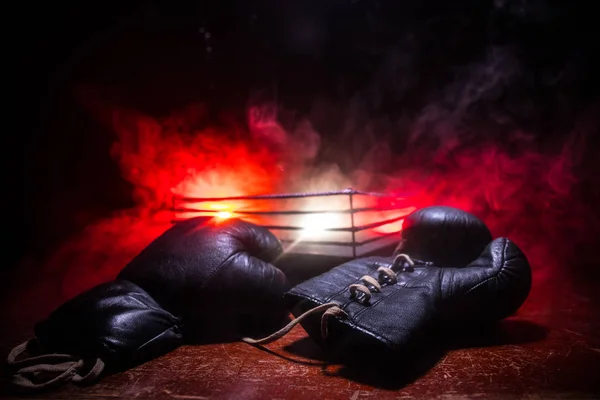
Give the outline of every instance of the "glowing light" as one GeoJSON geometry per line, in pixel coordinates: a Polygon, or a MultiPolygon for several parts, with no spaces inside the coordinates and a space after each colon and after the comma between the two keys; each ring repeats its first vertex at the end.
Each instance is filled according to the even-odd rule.
{"type": "Polygon", "coordinates": [[[211,203],[213,204],[208,204],[208,208],[216,211],[214,213],[215,218],[223,220],[223,219],[227,219],[232,218],[233,214],[231,210],[232,207],[227,204],[217,203],[211,203]]]}
{"type": "Polygon", "coordinates": [[[233,215],[231,212],[227,211],[221,211],[216,213],[216,217],[220,219],[227,219],[232,217],[233,215]]]}
{"type": "MultiPolygon", "coordinates": [[[[402,229],[402,225],[405,219],[400,219],[400,220],[373,228],[373,232],[383,234],[387,234],[395,232],[400,232],[402,229]]],[[[398,210],[396,210],[383,214],[377,218],[380,220],[393,219],[406,216],[413,212],[417,207],[412,206],[398,210]]]]}
{"type": "Polygon", "coordinates": [[[305,238],[309,237],[313,238],[317,237],[321,237],[325,235],[328,229],[340,227],[340,222],[344,222],[339,214],[331,213],[320,213],[318,214],[309,214],[302,219],[301,225],[304,229],[301,232],[301,237],[305,238]]]}

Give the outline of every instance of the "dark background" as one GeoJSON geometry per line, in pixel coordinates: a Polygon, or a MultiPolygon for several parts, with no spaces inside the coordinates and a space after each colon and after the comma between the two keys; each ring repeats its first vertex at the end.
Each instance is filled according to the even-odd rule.
{"type": "MultiPolygon", "coordinates": [[[[71,4],[22,5],[5,16],[14,23],[10,38],[16,51],[8,60],[16,66],[15,74],[7,78],[15,84],[16,124],[4,132],[5,188],[5,230],[7,237],[3,273],[9,272],[24,256],[43,257],[56,245],[88,224],[114,210],[132,206],[131,188],[108,153],[115,134],[97,122],[76,101],[73,90],[81,82],[119,89],[112,95],[152,115],[161,115],[200,99],[208,102],[216,125],[223,108],[242,114],[250,96],[262,93],[268,97],[276,86],[278,101],[300,112],[307,111],[317,96],[339,101],[359,94],[369,115],[416,115],[439,94],[437,90],[455,78],[455,68],[480,57],[492,45],[511,47],[523,63],[525,79],[475,115],[487,115],[497,104],[515,125],[534,133],[540,145],[569,132],[579,112],[597,102],[600,65],[597,60],[599,29],[592,2],[528,1],[340,1],[219,0],[190,2],[130,1],[90,1],[71,4]]],[[[578,202],[594,202],[599,199],[596,154],[598,134],[590,134],[578,175],[580,186],[578,202]]],[[[392,147],[401,149],[405,141],[400,136],[391,138],[392,147]]]]}

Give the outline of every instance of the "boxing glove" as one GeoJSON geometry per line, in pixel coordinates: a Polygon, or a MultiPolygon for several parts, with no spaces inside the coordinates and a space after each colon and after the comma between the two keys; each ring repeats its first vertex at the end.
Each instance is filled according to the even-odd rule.
{"type": "Polygon", "coordinates": [[[148,246],[123,269],[118,277],[135,283],[146,290],[161,306],[181,319],[183,323],[184,335],[187,341],[196,342],[235,340],[244,335],[257,334],[279,328],[290,314],[283,301],[283,294],[289,288],[284,273],[269,263],[282,253],[281,243],[271,232],[264,228],[238,219],[221,220],[208,217],[198,217],[176,223],[148,246]]]}
{"type": "Polygon", "coordinates": [[[40,390],[70,381],[85,384],[95,382],[102,374],[118,371],[149,360],[173,350],[183,342],[178,319],[163,309],[141,288],[131,282],[118,280],[97,286],[67,301],[51,313],[48,318],[34,325],[35,338],[14,348],[8,356],[8,364],[11,375],[11,382],[14,388],[26,391],[40,390]]]}
{"type": "MultiPolygon", "coordinates": [[[[314,340],[324,346],[341,354],[383,354],[408,352],[420,347],[423,339],[450,326],[461,324],[494,321],[510,315],[520,307],[528,295],[531,284],[530,267],[526,257],[516,245],[505,237],[493,240],[487,227],[473,215],[457,209],[446,207],[430,207],[415,211],[404,221],[401,241],[393,257],[370,257],[353,260],[296,286],[284,295],[296,319],[294,323],[300,323],[314,340]]],[[[251,343],[264,344],[280,336],[282,331],[262,340],[245,340],[251,343]]]]}

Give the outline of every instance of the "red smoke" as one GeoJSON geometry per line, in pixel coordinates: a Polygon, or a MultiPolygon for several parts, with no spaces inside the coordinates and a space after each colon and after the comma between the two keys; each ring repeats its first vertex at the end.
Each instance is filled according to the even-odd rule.
{"type": "Polygon", "coordinates": [[[277,154],[252,139],[240,125],[230,124],[224,127],[207,126],[205,108],[201,105],[194,105],[162,119],[157,119],[133,110],[110,104],[91,88],[85,88],[79,92],[79,97],[99,123],[107,125],[116,135],[110,154],[121,168],[123,178],[133,184],[134,208],[116,212],[112,217],[97,221],[86,227],[83,232],[65,243],[52,254],[42,267],[33,262],[21,268],[21,273],[30,283],[23,299],[35,302],[38,309],[40,295],[55,301],[49,308],[99,283],[113,279],[123,266],[155,238],[170,226],[172,214],[169,210],[173,195],[196,196],[232,196],[275,192],[281,179],[281,170],[277,165],[277,154]],[[34,286],[28,277],[32,272],[38,278],[34,286]]]}
{"type": "Polygon", "coordinates": [[[483,219],[490,228],[494,237],[507,236],[521,247],[530,260],[536,282],[551,279],[565,279],[565,273],[556,273],[557,268],[579,269],[586,256],[580,249],[590,249],[598,232],[597,212],[593,204],[582,192],[585,188],[581,175],[585,149],[593,131],[584,123],[590,121],[589,115],[564,139],[556,140],[544,148],[530,136],[511,134],[514,141],[488,139],[469,146],[450,141],[437,148],[422,149],[404,157],[400,162],[404,166],[402,173],[390,179],[389,188],[409,190],[415,193],[414,200],[417,207],[435,204],[443,204],[471,211],[483,219]]]}
{"type": "MultiPolygon", "coordinates": [[[[578,182],[574,172],[585,144],[586,132],[576,131],[564,142],[545,151],[535,148],[535,144],[525,136],[514,143],[489,140],[468,146],[449,139],[436,147],[412,146],[405,153],[393,155],[396,172],[378,180],[380,187],[360,187],[360,182],[370,182],[364,170],[344,174],[335,164],[315,161],[321,145],[320,137],[308,121],[300,121],[290,133],[277,124],[272,107],[255,107],[250,109],[247,130],[242,123],[210,124],[203,105],[194,105],[164,118],[155,118],[122,106],[110,105],[89,88],[81,93],[83,102],[101,123],[107,124],[116,135],[111,154],[122,170],[123,178],[133,184],[134,208],[117,212],[111,217],[92,224],[81,234],[66,243],[49,258],[43,268],[32,266],[24,271],[35,271],[40,279],[25,296],[38,304],[40,294],[51,294],[56,303],[44,305],[49,308],[101,282],[113,279],[126,263],[169,226],[172,215],[168,210],[173,195],[211,197],[246,195],[292,191],[337,190],[352,186],[358,189],[410,193],[409,204],[418,207],[435,204],[456,206],[475,213],[485,220],[495,236],[508,236],[521,246],[532,262],[536,279],[547,279],[558,259],[566,257],[576,244],[588,207],[571,198],[578,182]],[[565,235],[570,235],[570,246],[557,246],[565,235]]],[[[355,164],[364,167],[364,160],[356,160],[355,164]]]]}

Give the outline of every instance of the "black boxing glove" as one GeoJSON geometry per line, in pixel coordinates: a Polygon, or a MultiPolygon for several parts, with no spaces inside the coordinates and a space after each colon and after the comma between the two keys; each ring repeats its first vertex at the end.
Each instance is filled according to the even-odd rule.
{"type": "Polygon", "coordinates": [[[282,253],[281,242],[265,228],[237,219],[220,220],[208,217],[198,217],[177,223],[155,240],[123,269],[118,277],[134,282],[144,289],[164,308],[183,320],[185,339],[191,341],[235,340],[244,335],[264,332],[279,328],[285,321],[289,313],[283,301],[283,294],[289,288],[284,273],[269,263],[282,253]]]}
{"type": "MultiPolygon", "coordinates": [[[[528,296],[531,284],[530,266],[525,256],[515,244],[506,238],[492,239],[488,228],[475,216],[457,209],[446,207],[430,207],[415,211],[403,223],[402,239],[394,257],[370,257],[353,260],[292,288],[285,296],[293,313],[312,338],[325,347],[347,354],[374,353],[386,354],[391,350],[403,352],[418,348],[422,338],[434,331],[455,324],[498,320],[515,312],[528,296]]],[[[251,343],[264,344],[282,335],[283,330],[263,340],[245,340],[251,343]]]]}
{"type": "Polygon", "coordinates": [[[102,374],[118,371],[144,362],[173,350],[182,343],[182,336],[178,326],[179,320],[163,309],[141,288],[131,282],[118,280],[97,286],[67,301],[51,313],[48,318],[35,324],[35,338],[14,348],[8,356],[8,364],[13,387],[25,391],[41,390],[70,381],[83,384],[95,382],[102,374]]]}
{"type": "Polygon", "coordinates": [[[394,254],[402,253],[409,254],[411,258],[429,262],[447,267],[463,267],[473,260],[480,256],[483,250],[492,240],[492,236],[486,225],[478,218],[471,214],[458,209],[444,206],[432,206],[415,211],[406,217],[402,226],[401,238],[394,254]]]}

